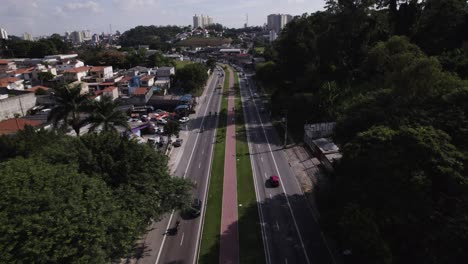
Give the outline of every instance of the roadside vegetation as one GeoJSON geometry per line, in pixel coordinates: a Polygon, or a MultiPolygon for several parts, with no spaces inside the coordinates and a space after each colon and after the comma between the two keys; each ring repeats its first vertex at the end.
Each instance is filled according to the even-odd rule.
{"type": "Polygon", "coordinates": [[[465,0],[379,1],[379,9],[374,8],[375,1],[339,1],[329,0],[324,11],[302,16],[290,22],[274,43],[271,60],[257,67],[257,80],[267,91],[271,91],[272,115],[278,116],[287,109],[289,130],[302,139],[304,123],[337,122],[334,141],[341,146],[343,157],[332,176],[331,192],[317,194],[322,226],[326,234],[334,238],[340,252],[347,252],[344,263],[459,263],[468,261],[468,253],[465,249],[468,237],[468,213],[464,208],[468,208],[468,140],[468,110],[466,103],[468,96],[468,55],[466,48],[468,5],[465,0]],[[451,20],[449,25],[442,23],[451,20]]]}
{"type": "Polygon", "coordinates": [[[53,132],[35,131],[30,126],[16,135],[0,137],[0,206],[0,232],[2,236],[0,240],[0,263],[109,263],[113,260],[131,256],[137,240],[145,231],[149,221],[159,219],[163,214],[186,206],[190,201],[191,182],[175,177],[170,177],[167,166],[167,157],[156,152],[151,148],[121,136],[114,132],[92,133],[77,138],[53,132]]]}
{"type": "Polygon", "coordinates": [[[220,234],[222,210],[223,184],[224,180],[225,145],[226,139],[227,110],[228,104],[227,98],[224,94],[229,90],[229,79],[230,73],[225,70],[225,76],[223,90],[223,96],[221,100],[221,109],[219,113],[218,127],[216,133],[216,139],[214,149],[210,180],[208,195],[202,234],[199,258],[198,263],[204,264],[219,263],[220,238],[220,234]]]}
{"type": "Polygon", "coordinates": [[[247,138],[247,132],[244,120],[244,114],[240,94],[239,77],[230,66],[230,71],[234,74],[234,78],[236,121],[236,157],[238,204],[243,206],[238,206],[238,217],[240,256],[240,263],[256,263],[258,264],[265,263],[265,259],[263,247],[263,241],[261,235],[261,229],[258,211],[258,207],[256,197],[253,174],[247,138]]]}

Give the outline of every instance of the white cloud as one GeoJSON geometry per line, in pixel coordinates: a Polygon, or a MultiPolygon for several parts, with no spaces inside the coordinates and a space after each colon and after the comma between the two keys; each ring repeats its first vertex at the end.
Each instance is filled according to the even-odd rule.
{"type": "Polygon", "coordinates": [[[159,4],[160,1],[158,0],[114,0],[114,3],[116,3],[120,9],[125,10],[129,10],[136,9],[153,7],[159,4]]]}
{"type": "Polygon", "coordinates": [[[83,10],[88,11],[95,12],[95,13],[100,11],[101,9],[99,3],[92,1],[89,1],[85,2],[74,2],[65,4],[64,8],[62,9],[69,11],[83,10]]]}

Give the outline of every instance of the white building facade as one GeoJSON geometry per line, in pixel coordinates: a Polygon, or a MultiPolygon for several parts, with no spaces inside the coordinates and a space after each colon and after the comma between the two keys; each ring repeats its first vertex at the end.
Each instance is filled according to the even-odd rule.
{"type": "Polygon", "coordinates": [[[6,30],[2,28],[0,28],[0,39],[8,39],[8,34],[6,30]]]}
{"type": "Polygon", "coordinates": [[[268,30],[273,31],[277,34],[279,34],[281,31],[286,25],[288,23],[292,20],[293,17],[291,15],[287,14],[269,14],[267,18],[267,24],[268,30]]]}

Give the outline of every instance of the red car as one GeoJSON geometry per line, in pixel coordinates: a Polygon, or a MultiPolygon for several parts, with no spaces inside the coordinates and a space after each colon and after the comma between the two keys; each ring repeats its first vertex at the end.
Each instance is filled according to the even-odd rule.
{"type": "Polygon", "coordinates": [[[274,187],[278,187],[280,184],[279,176],[273,175],[275,176],[270,176],[269,181],[271,186],[274,187]]]}

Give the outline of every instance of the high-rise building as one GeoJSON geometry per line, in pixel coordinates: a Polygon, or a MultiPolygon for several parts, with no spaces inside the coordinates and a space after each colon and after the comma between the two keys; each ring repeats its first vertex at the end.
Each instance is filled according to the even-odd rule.
{"type": "Polygon", "coordinates": [[[83,32],[82,30],[83,41],[91,40],[92,36],[91,32],[88,30],[84,30],[83,32]]]}
{"type": "Polygon", "coordinates": [[[8,34],[6,30],[2,28],[0,28],[0,39],[8,39],[8,34]]]}
{"type": "Polygon", "coordinates": [[[194,17],[193,15],[193,28],[195,29],[201,27],[199,28],[204,28],[209,25],[213,24],[213,18],[209,16],[205,16],[203,15],[199,16],[195,15],[194,17]]]}
{"type": "Polygon", "coordinates": [[[72,33],[71,31],[70,38],[73,44],[78,44],[83,42],[83,32],[81,31],[73,31],[72,33]]]}
{"type": "Polygon", "coordinates": [[[269,41],[271,42],[277,39],[277,35],[275,31],[271,30],[270,29],[269,36],[269,41]]]}
{"type": "Polygon", "coordinates": [[[267,18],[267,26],[268,30],[273,31],[275,31],[278,35],[285,26],[288,23],[292,20],[292,16],[287,14],[269,14],[267,18]]]}
{"type": "Polygon", "coordinates": [[[33,39],[32,35],[27,32],[26,31],[23,35],[23,39],[29,41],[33,41],[33,39]]]}

